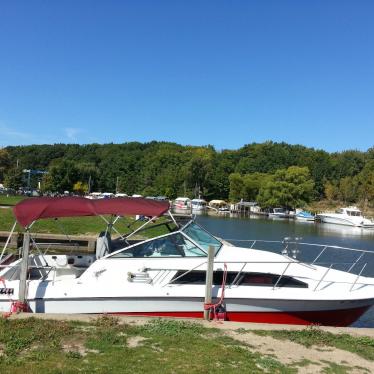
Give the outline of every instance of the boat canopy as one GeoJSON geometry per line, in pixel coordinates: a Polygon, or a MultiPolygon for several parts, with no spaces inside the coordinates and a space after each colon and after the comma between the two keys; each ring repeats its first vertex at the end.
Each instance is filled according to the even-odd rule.
{"type": "Polygon", "coordinates": [[[90,200],[82,197],[41,197],[35,198],[25,199],[14,206],[13,211],[18,222],[25,228],[34,221],[44,218],[59,218],[66,217],[87,216],[108,215],[106,214],[121,216],[135,215],[152,216],[152,217],[159,216],[165,213],[169,210],[169,203],[164,201],[157,201],[140,198],[133,198],[129,197],[94,200],[90,200]]]}

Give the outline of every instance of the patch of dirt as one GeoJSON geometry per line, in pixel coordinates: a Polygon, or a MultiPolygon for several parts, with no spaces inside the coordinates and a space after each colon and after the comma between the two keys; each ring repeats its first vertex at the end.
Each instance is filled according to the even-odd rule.
{"type": "Polygon", "coordinates": [[[95,354],[101,353],[97,350],[93,349],[89,349],[85,347],[83,339],[75,338],[76,339],[71,339],[63,341],[62,344],[62,348],[65,353],[73,352],[77,352],[78,353],[83,357],[87,355],[89,353],[97,353],[95,354]]]}
{"type": "Polygon", "coordinates": [[[142,345],[142,344],[147,338],[140,336],[134,336],[127,339],[127,346],[130,348],[135,348],[142,345]]]}
{"type": "Polygon", "coordinates": [[[350,374],[361,374],[369,372],[374,372],[374,362],[369,361],[353,353],[332,347],[326,347],[326,350],[323,350],[319,347],[308,347],[289,341],[284,341],[275,339],[270,336],[260,336],[250,332],[246,332],[245,334],[234,331],[226,331],[226,334],[234,339],[251,346],[251,348],[260,353],[269,355],[270,350],[273,357],[280,362],[286,365],[294,365],[302,361],[306,362],[305,366],[298,368],[298,373],[303,374],[314,374],[323,372],[323,370],[329,367],[328,363],[332,363],[346,366],[348,362],[350,374]]]}

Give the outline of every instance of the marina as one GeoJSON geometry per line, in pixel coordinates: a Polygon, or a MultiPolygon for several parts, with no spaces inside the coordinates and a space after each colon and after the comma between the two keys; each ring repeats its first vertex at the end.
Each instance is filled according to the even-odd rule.
{"type": "Polygon", "coordinates": [[[0,298],[0,308],[4,313],[18,307],[38,313],[112,313],[117,314],[184,317],[203,317],[202,305],[210,311],[207,317],[232,321],[307,324],[315,323],[338,326],[348,326],[358,319],[374,304],[374,279],[371,273],[374,254],[372,250],[333,241],[321,244],[303,234],[316,234],[315,228],[323,225],[305,223],[305,229],[300,229],[296,220],[293,226],[276,226],[278,221],[257,219],[213,218],[203,215],[197,216],[196,223],[187,216],[172,216],[168,203],[140,198],[126,198],[89,200],[82,198],[63,197],[59,198],[34,198],[18,203],[14,209],[18,223],[25,227],[22,258],[2,263],[3,294],[0,298]],[[97,237],[95,254],[50,254],[41,250],[37,242],[30,234],[30,228],[38,219],[67,217],[100,216],[109,226],[97,237]],[[111,238],[110,233],[121,216],[135,215],[153,217],[143,222],[129,234],[111,238]],[[167,232],[148,239],[141,239],[133,235],[146,230],[146,227],[166,226],[167,232]],[[128,276],[124,288],[118,284],[124,273],[128,276]],[[212,292],[203,304],[204,289],[212,292]],[[30,239],[34,250],[29,257],[30,239]],[[155,224],[157,218],[161,218],[161,223],[155,224]],[[114,285],[109,291],[106,284],[114,285]],[[208,274],[212,285],[208,287],[208,274]],[[108,214],[112,215],[111,219],[103,217],[108,214]]]}

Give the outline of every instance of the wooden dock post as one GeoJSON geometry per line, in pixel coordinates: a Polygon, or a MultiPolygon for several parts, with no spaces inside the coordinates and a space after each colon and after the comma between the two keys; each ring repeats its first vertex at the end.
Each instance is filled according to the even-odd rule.
{"type": "Polygon", "coordinates": [[[20,303],[25,304],[27,300],[27,277],[29,264],[29,260],[30,238],[30,234],[29,230],[26,230],[24,234],[23,243],[22,258],[21,262],[20,275],[19,292],[18,299],[20,303]]]}
{"type": "MultiPolygon", "coordinates": [[[[209,246],[208,249],[207,267],[206,276],[206,283],[205,294],[204,305],[211,304],[212,302],[212,295],[213,275],[214,259],[215,253],[215,249],[213,246],[209,246]]],[[[206,310],[204,306],[204,320],[209,320],[210,318],[210,309],[206,310]]]]}

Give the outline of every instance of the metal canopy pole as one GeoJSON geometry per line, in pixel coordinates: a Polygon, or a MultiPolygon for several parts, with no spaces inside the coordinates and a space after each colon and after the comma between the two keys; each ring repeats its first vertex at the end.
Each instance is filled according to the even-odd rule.
{"type": "Polygon", "coordinates": [[[20,273],[19,294],[18,298],[20,303],[24,305],[26,303],[27,299],[27,276],[29,264],[30,237],[29,226],[25,231],[24,235],[23,244],[22,257],[20,273]]]}
{"type": "Polygon", "coordinates": [[[8,237],[4,247],[2,251],[0,256],[0,260],[2,259],[6,249],[7,249],[7,247],[10,241],[17,224],[17,221],[15,221],[10,233],[8,237]]]}
{"type": "Polygon", "coordinates": [[[138,232],[151,222],[152,222],[156,219],[157,219],[158,216],[155,216],[153,217],[147,221],[142,225],[128,235],[127,234],[126,239],[130,238],[132,236],[136,233],[138,232]]]}

